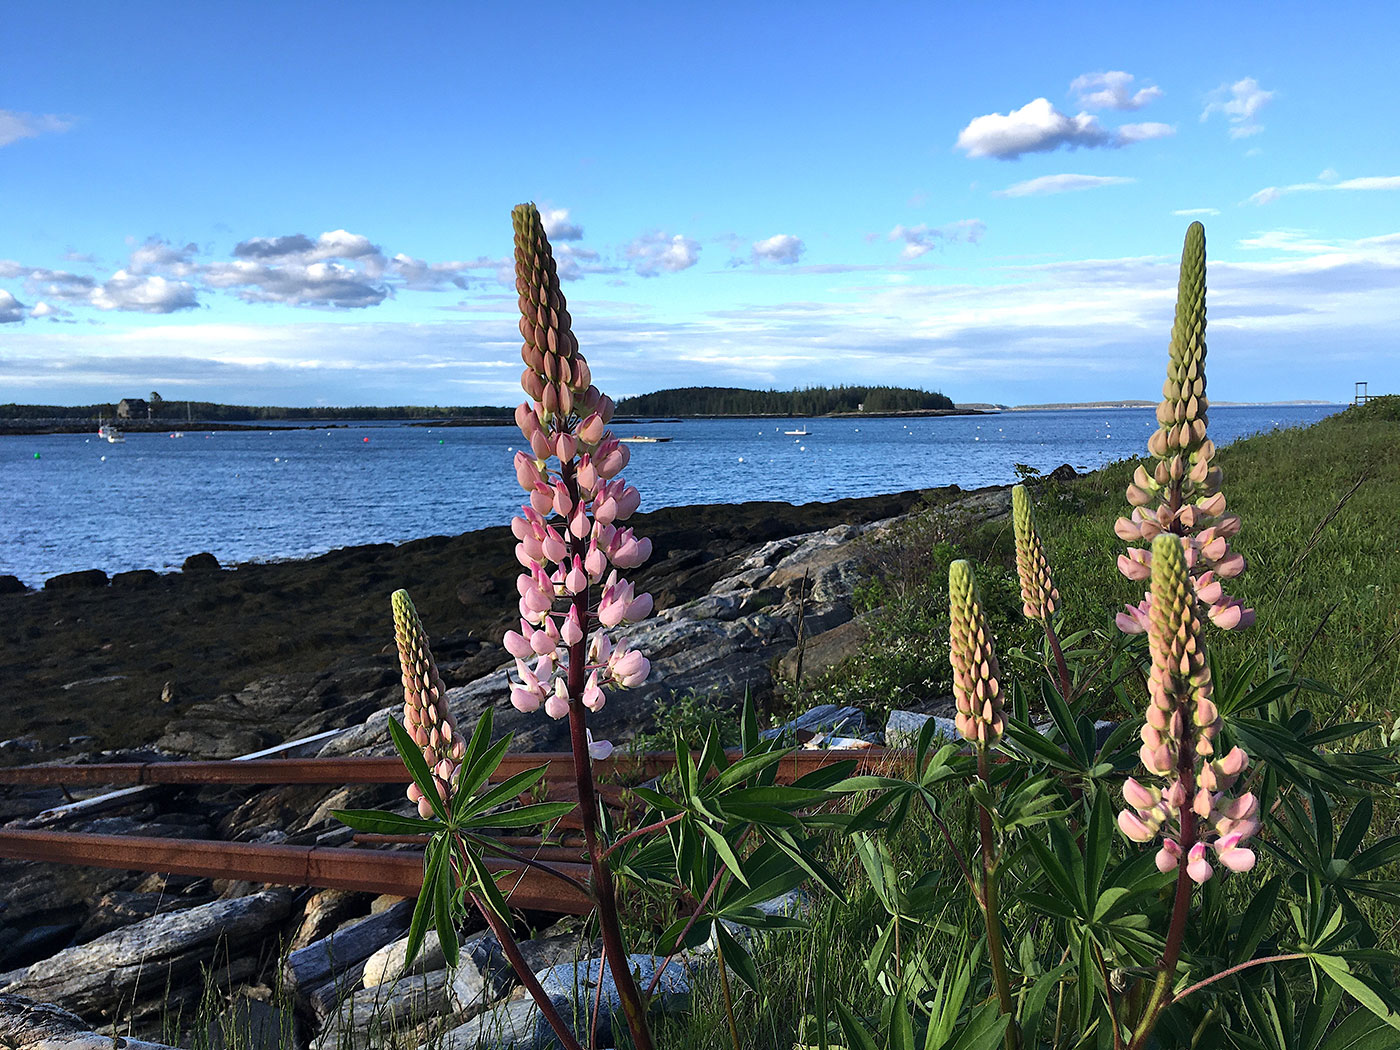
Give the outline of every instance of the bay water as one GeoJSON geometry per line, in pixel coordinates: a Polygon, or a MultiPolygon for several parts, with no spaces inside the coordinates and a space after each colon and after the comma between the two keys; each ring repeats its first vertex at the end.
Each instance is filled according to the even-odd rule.
{"type": "MultiPolygon", "coordinates": [[[[92,435],[0,436],[0,570],[36,587],[55,574],[97,567],[110,573],[133,569],[177,570],[189,554],[208,551],[224,564],[306,557],[344,546],[411,539],[506,524],[522,502],[511,461],[522,440],[515,427],[436,427],[369,423],[332,428],[130,434],[118,445],[92,435]]],[[[1014,481],[1016,463],[1048,471],[1065,462],[1082,472],[1119,459],[1141,457],[1156,421],[1152,409],[1075,409],[907,419],[736,419],[618,424],[617,434],[669,437],[667,442],[634,445],[626,477],[642,493],[642,508],[771,500],[797,504],[955,484],[968,488],[1014,481]]],[[[1257,431],[1310,424],[1341,409],[1341,405],[1212,406],[1209,431],[1219,446],[1257,431]]]]}

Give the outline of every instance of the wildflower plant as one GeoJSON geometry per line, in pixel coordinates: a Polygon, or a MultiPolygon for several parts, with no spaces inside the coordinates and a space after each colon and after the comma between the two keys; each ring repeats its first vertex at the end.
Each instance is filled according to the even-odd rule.
{"type": "MultiPolygon", "coordinates": [[[[1204,229],[1195,222],[1187,232],[1166,386],[1149,452],[1127,492],[1134,511],[1114,526],[1119,538],[1142,544],[1118,559],[1122,573],[1150,585],[1144,600],[1116,617],[1121,630],[1148,636],[1144,715],[1107,728],[1097,721],[1094,706],[1108,700],[1121,710],[1131,699],[1118,666],[1135,658],[1120,642],[1092,669],[1057,634],[1058,594],[1028,488],[1013,488],[1012,510],[1023,615],[1044,629],[1053,664],[1042,679],[1005,678],[971,564],[955,561],[949,573],[949,632],[956,728],[964,747],[932,748],[933,721],[924,727],[908,778],[857,777],[834,787],[871,794],[849,826],[863,867],[895,928],[908,901],[936,893],[940,866],[961,876],[985,926],[985,966],[967,973],[1001,1023],[976,1010],[951,1030],[937,1006],[947,990],[927,983],[939,960],[899,959],[884,928],[867,963],[883,994],[879,1030],[925,1032],[925,1046],[993,1047],[1096,1046],[1118,1050],[1207,1046],[1327,1049],[1400,1046],[1400,998],[1392,984],[1400,957],[1380,949],[1384,936],[1357,897],[1400,905],[1400,883],[1380,873],[1400,859],[1400,834],[1362,846],[1374,813],[1368,791],[1400,776],[1394,749],[1345,753],[1334,745],[1370,728],[1366,722],[1317,729],[1297,703],[1300,691],[1321,688],[1271,661],[1266,675],[1257,660],[1224,670],[1206,649],[1207,623],[1226,630],[1250,625],[1255,614],[1222,588],[1244,570],[1244,558],[1230,546],[1241,520],[1227,512],[1206,423],[1204,229]],[[890,846],[919,808],[932,822],[932,870],[914,869],[906,890],[890,846]],[[957,835],[958,783],[964,783],[977,823],[957,835]],[[1338,797],[1357,799],[1340,836],[1331,817],[1338,797]],[[1343,990],[1365,1009],[1334,1025],[1343,990]],[[1292,876],[1260,879],[1261,851],[1292,876]],[[1306,1039],[1290,1028],[1295,1002],[1306,1039]],[[1051,997],[1056,1021],[1045,1039],[1051,997]],[[1032,725],[1035,705],[1049,720],[1032,725]]],[[[838,1005],[836,1027],[848,1046],[879,1046],[865,1019],[838,1005]]]]}

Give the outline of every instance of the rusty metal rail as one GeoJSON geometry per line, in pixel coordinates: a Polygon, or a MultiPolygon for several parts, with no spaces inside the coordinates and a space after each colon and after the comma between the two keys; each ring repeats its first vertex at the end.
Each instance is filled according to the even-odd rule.
{"type": "MultiPolygon", "coordinates": [[[[240,879],[264,883],[357,890],[415,898],[422,886],[423,854],[417,851],[386,851],[346,848],[244,843],[0,828],[0,857],[127,870],[240,879]]],[[[515,907],[583,915],[592,909],[589,898],[562,881],[522,865],[492,858],[487,860],[489,870],[514,872],[501,886],[515,907]]],[[[590,871],[585,864],[554,861],[550,865],[581,882],[586,882],[590,871]]]]}
{"type": "MultiPolygon", "coordinates": [[[[67,787],[105,785],[179,785],[190,786],[291,784],[295,785],[408,784],[410,777],[398,756],[370,757],[357,756],[276,759],[216,760],[0,767],[0,785],[59,785],[67,787]]],[[[782,759],[779,775],[788,779],[844,759],[857,759],[862,771],[913,759],[910,752],[879,748],[844,751],[798,750],[782,759]]],[[[647,752],[636,756],[626,755],[594,762],[595,776],[605,781],[621,776],[650,778],[670,770],[675,765],[673,752],[647,752]]],[[[502,779],[548,762],[546,779],[552,783],[568,783],[574,780],[572,752],[540,752],[505,756],[496,774],[502,779]]]]}

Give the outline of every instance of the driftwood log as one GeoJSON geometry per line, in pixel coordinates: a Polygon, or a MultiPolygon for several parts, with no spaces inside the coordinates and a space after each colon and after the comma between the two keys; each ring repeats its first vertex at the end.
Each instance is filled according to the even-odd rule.
{"type": "Polygon", "coordinates": [[[40,1003],[22,996],[0,993],[0,1046],[10,1050],[173,1050],[167,1045],[95,1033],[77,1016],[51,1004],[40,1003]]]}
{"type": "Polygon", "coordinates": [[[292,894],[286,889],[276,889],[155,916],[99,937],[86,944],[67,949],[22,971],[21,977],[0,991],[52,1002],[80,1012],[115,1016],[122,1007],[134,1003],[139,1014],[146,999],[163,1005],[169,994],[191,989],[198,993],[200,966],[211,965],[226,947],[233,959],[238,949],[261,939],[290,914],[292,894]]]}

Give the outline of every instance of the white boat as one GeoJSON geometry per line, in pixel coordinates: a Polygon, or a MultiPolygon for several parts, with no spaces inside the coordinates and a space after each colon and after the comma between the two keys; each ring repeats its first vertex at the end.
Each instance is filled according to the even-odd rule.
{"type": "Polygon", "coordinates": [[[633,435],[634,436],[622,437],[617,440],[623,443],[662,443],[672,441],[671,437],[667,436],[655,436],[633,435]]]}
{"type": "Polygon", "coordinates": [[[114,425],[100,424],[99,426],[98,435],[100,439],[104,439],[110,443],[124,443],[125,437],[114,425]]]}
{"type": "Polygon", "coordinates": [[[809,436],[811,432],[806,428],[805,423],[800,429],[783,431],[786,435],[803,436],[809,436]]]}

